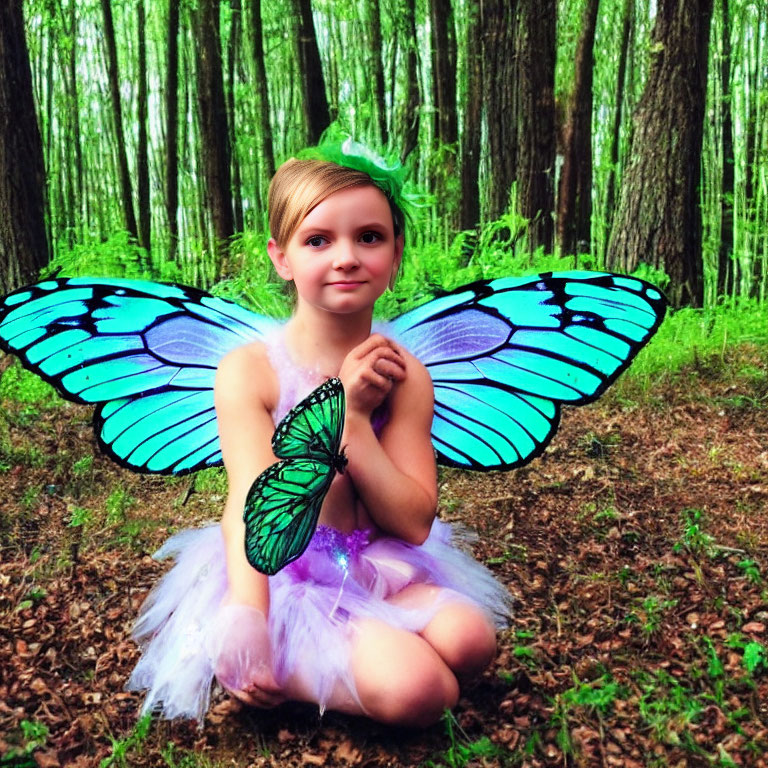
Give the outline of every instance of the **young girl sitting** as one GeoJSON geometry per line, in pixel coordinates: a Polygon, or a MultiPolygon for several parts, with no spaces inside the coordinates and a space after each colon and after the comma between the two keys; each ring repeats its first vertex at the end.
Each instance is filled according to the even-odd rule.
{"type": "Polygon", "coordinates": [[[149,688],[144,709],[201,720],[208,705],[213,676],[238,699],[256,707],[271,707],[285,700],[299,700],[393,724],[421,726],[433,723],[458,699],[459,681],[483,671],[495,654],[495,623],[504,624],[509,596],[484,567],[453,545],[451,527],[435,519],[437,496],[435,459],[430,437],[433,407],[431,379],[423,364],[396,342],[372,331],[373,304],[395,280],[403,253],[404,227],[399,177],[357,144],[335,145],[330,163],[321,145],[311,158],[289,160],[277,171],[269,190],[270,232],[268,253],[279,276],[295,285],[296,301],[293,317],[265,340],[238,348],[220,361],[215,388],[217,419],[229,490],[221,524],[176,535],[157,554],[175,556],[177,563],[146,601],[134,632],[145,651],[128,684],[131,689],[149,688]],[[349,463],[335,479],[322,506],[318,527],[306,552],[270,578],[253,569],[245,559],[243,510],[248,490],[257,476],[276,460],[270,443],[275,424],[309,392],[333,375],[345,385],[346,413],[342,443],[349,463]]]}

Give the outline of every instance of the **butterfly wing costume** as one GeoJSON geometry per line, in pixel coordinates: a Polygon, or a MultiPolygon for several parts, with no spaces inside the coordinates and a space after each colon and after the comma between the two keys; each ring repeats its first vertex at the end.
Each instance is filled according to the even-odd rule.
{"type": "MultiPolygon", "coordinates": [[[[355,619],[375,618],[410,631],[421,631],[445,600],[466,600],[482,608],[501,625],[509,612],[509,595],[488,570],[455,545],[463,533],[437,520],[426,542],[419,547],[367,530],[348,533],[315,525],[324,494],[337,468],[344,399],[316,373],[297,369],[283,349],[280,324],[197,289],[135,280],[71,278],[47,280],[7,295],[0,304],[0,344],[72,401],[96,404],[94,423],[102,448],[118,462],[137,471],[182,474],[221,464],[212,389],[218,361],[230,350],[256,340],[264,342],[280,385],[280,402],[274,416],[275,424],[307,395],[312,402],[286,418],[303,432],[315,406],[331,408],[308,432],[330,428],[331,438],[322,442],[321,458],[306,453],[311,434],[294,450],[295,432],[276,433],[278,462],[256,480],[246,508],[251,563],[271,574],[268,630],[274,655],[270,662],[278,683],[303,669],[314,682],[313,695],[322,707],[339,684],[356,696],[348,664],[355,619]],[[440,597],[429,611],[410,611],[394,606],[386,599],[415,581],[441,586],[440,597]],[[315,473],[321,479],[298,501],[290,486],[307,486],[292,473],[315,473]]],[[[557,429],[561,404],[589,403],[604,392],[657,330],[667,303],[656,288],[636,278],[604,273],[567,272],[477,282],[439,297],[399,317],[381,329],[408,348],[430,370],[436,392],[432,439],[440,464],[484,471],[512,469],[541,454],[557,429]]],[[[129,682],[130,689],[149,689],[143,709],[201,720],[207,708],[221,637],[246,633],[255,611],[244,606],[221,606],[227,587],[224,546],[219,525],[178,533],[156,555],[176,557],[176,564],[146,600],[134,633],[144,652],[129,682]]],[[[237,665],[244,680],[259,655],[243,639],[237,665]]],[[[237,670],[227,685],[236,686],[237,670]]]]}

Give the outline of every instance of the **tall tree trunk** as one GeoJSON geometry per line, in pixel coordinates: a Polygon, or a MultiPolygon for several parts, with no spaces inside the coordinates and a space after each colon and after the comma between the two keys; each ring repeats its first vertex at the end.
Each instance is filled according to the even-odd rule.
{"type": "Polygon", "coordinates": [[[665,271],[670,277],[670,300],[674,306],[690,305],[701,306],[703,302],[702,234],[699,190],[708,58],[708,42],[713,0],[659,0],[652,38],[652,59],[644,90],[634,116],[634,136],[631,160],[622,180],[621,195],[608,253],[608,267],[631,272],[641,260],[665,271]]]}
{"type": "Polygon", "coordinates": [[[745,207],[746,229],[749,240],[748,250],[752,254],[750,296],[758,298],[763,280],[763,261],[760,256],[761,229],[765,228],[765,221],[761,221],[759,217],[760,197],[761,157],[764,153],[763,138],[765,115],[761,102],[761,90],[762,70],[765,66],[764,36],[757,31],[765,28],[767,14],[764,5],[758,5],[754,14],[752,47],[754,52],[749,57],[751,65],[748,70],[747,76],[749,83],[748,87],[751,94],[748,116],[746,120],[745,153],[745,207]]]}
{"type": "Polygon", "coordinates": [[[717,297],[731,295],[736,284],[735,275],[736,264],[732,257],[734,245],[734,183],[735,161],[734,155],[730,67],[731,63],[731,30],[729,6],[729,0],[721,0],[721,42],[722,48],[720,74],[721,79],[722,121],[722,176],[720,228],[720,240],[718,254],[717,297]]]}
{"type": "Polygon", "coordinates": [[[45,174],[42,142],[35,110],[31,72],[25,34],[22,0],[8,0],[0,4],[0,295],[36,279],[38,271],[48,263],[49,255],[44,216],[44,202],[45,174]]]}
{"type": "Polygon", "coordinates": [[[517,0],[487,0],[480,5],[480,18],[482,39],[483,79],[482,92],[485,106],[488,147],[489,186],[488,197],[488,218],[498,219],[509,206],[511,189],[514,182],[517,164],[516,110],[517,106],[513,84],[515,80],[515,21],[517,10],[517,0]]]}
{"type": "Polygon", "coordinates": [[[388,142],[387,120],[382,42],[380,4],[379,0],[367,0],[368,12],[368,24],[370,31],[368,38],[369,42],[369,70],[373,78],[374,94],[378,124],[379,139],[382,146],[386,146],[388,142]]]}
{"type": "Polygon", "coordinates": [[[593,52],[599,0],[587,0],[584,10],[580,37],[575,59],[575,80],[565,130],[564,160],[560,179],[557,222],[558,238],[562,252],[568,254],[584,253],[589,251],[591,241],[592,143],[593,72],[594,60],[593,52]]]}
{"type": "Polygon", "coordinates": [[[478,184],[481,141],[482,102],[483,97],[482,78],[482,58],[479,7],[469,4],[467,8],[465,54],[467,71],[466,86],[466,97],[464,105],[461,150],[461,193],[460,228],[465,231],[473,228],[480,222],[480,196],[478,184]]]}
{"type": "Polygon", "coordinates": [[[139,238],[133,203],[132,187],[129,172],[123,126],[122,109],[120,96],[118,64],[114,29],[111,5],[111,0],[101,0],[104,22],[104,37],[107,53],[107,66],[116,142],[122,208],[125,228],[134,239],[139,238]]]}
{"type": "Polygon", "coordinates": [[[451,0],[430,0],[430,24],[432,32],[432,79],[434,114],[433,137],[436,144],[454,145],[458,138],[458,123],[456,103],[456,66],[457,57],[454,20],[451,0]]]}
{"type": "Polygon", "coordinates": [[[456,174],[456,154],[458,150],[458,121],[456,97],[456,75],[457,57],[454,20],[451,0],[429,0],[430,15],[432,68],[433,122],[433,157],[434,169],[431,175],[434,195],[439,202],[444,222],[452,230],[458,223],[455,194],[451,194],[456,174]]]}
{"type": "Polygon", "coordinates": [[[251,49],[253,53],[253,63],[256,80],[255,86],[256,106],[260,122],[262,182],[269,182],[275,171],[274,147],[270,117],[270,103],[264,55],[263,33],[261,11],[261,0],[250,0],[250,11],[251,49]]]}
{"type": "Polygon", "coordinates": [[[200,114],[202,163],[205,178],[206,198],[212,221],[217,261],[217,273],[219,277],[229,277],[228,243],[234,232],[234,221],[231,195],[230,148],[223,80],[219,24],[220,0],[200,0],[198,7],[198,39],[197,54],[198,94],[200,114]]]}
{"type": "Polygon", "coordinates": [[[231,14],[228,53],[228,77],[227,100],[229,133],[232,164],[232,189],[234,220],[235,231],[242,232],[244,227],[244,219],[242,193],[242,183],[239,156],[237,145],[237,133],[235,117],[235,95],[240,42],[241,18],[242,12],[240,0],[230,0],[231,14]]]}
{"type": "Polygon", "coordinates": [[[147,123],[147,64],[145,26],[146,20],[144,0],[137,1],[138,55],[138,78],[137,110],[138,132],[137,165],[138,236],[139,245],[149,252],[151,247],[151,222],[149,180],[149,169],[147,123]]]}
{"type": "Polygon", "coordinates": [[[317,144],[323,132],[330,125],[330,116],[321,62],[312,13],[311,0],[293,0],[294,11],[298,25],[297,31],[302,104],[307,132],[307,143],[317,144]]]}
{"type": "Polygon", "coordinates": [[[516,40],[517,66],[517,143],[518,149],[516,178],[518,186],[518,210],[528,220],[527,237],[530,252],[541,246],[547,253],[552,251],[553,239],[555,132],[554,82],[556,45],[555,29],[556,11],[555,0],[518,0],[518,20],[516,40]]]}
{"type": "Polygon", "coordinates": [[[622,19],[622,27],[616,89],[616,106],[613,117],[613,123],[611,135],[610,166],[607,183],[605,211],[607,222],[606,240],[609,239],[614,215],[616,180],[619,172],[621,127],[623,116],[623,106],[626,92],[627,70],[628,55],[630,50],[634,0],[625,0],[622,19]]]}
{"type": "Polygon", "coordinates": [[[178,210],[179,192],[178,169],[179,162],[178,143],[178,133],[179,39],[179,0],[169,0],[169,11],[167,33],[168,46],[167,51],[166,98],[166,157],[165,176],[166,196],[165,200],[169,231],[169,240],[168,259],[172,262],[177,261],[179,231],[178,210]]]}
{"type": "Polygon", "coordinates": [[[406,97],[398,111],[398,123],[401,136],[401,145],[400,160],[404,163],[413,150],[417,147],[420,123],[420,96],[418,70],[418,49],[415,16],[415,0],[402,0],[401,12],[397,16],[402,27],[401,36],[405,50],[405,80],[407,91],[406,97]]]}
{"type": "MultiPolygon", "coordinates": [[[[69,21],[67,31],[69,42],[67,67],[68,71],[67,75],[64,79],[68,93],[68,117],[71,122],[71,133],[68,140],[71,144],[74,156],[74,178],[75,184],[71,193],[70,226],[69,233],[76,240],[81,239],[84,227],[82,206],[85,192],[84,187],[84,174],[77,74],[77,41],[78,37],[77,10],[77,4],[75,0],[71,0],[69,10],[69,21]]],[[[62,25],[64,25],[63,12],[62,10],[62,25]]]]}

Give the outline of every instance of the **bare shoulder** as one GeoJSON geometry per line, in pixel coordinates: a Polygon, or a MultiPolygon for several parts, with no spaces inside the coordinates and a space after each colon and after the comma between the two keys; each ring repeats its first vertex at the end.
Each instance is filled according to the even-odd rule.
{"type": "Polygon", "coordinates": [[[401,345],[400,349],[406,361],[406,377],[396,389],[396,400],[408,400],[411,405],[422,404],[431,411],[434,403],[434,390],[431,375],[422,362],[401,345]]]}
{"type": "Polygon", "coordinates": [[[253,342],[236,348],[223,357],[218,366],[214,388],[217,404],[223,401],[231,402],[235,401],[246,402],[261,401],[268,410],[272,410],[277,402],[279,388],[276,375],[271,365],[265,344],[261,342],[253,342]]]}

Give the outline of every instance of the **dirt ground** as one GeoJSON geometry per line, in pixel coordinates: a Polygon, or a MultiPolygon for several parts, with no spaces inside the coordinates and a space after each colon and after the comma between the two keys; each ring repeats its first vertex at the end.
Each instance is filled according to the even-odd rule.
{"type": "Polygon", "coordinates": [[[441,518],[464,522],[480,534],[473,552],[507,585],[516,603],[512,627],[500,633],[498,658],[482,678],[466,688],[452,716],[424,732],[397,730],[305,706],[289,705],[267,712],[241,709],[219,692],[202,730],[189,723],[136,723],[141,697],[122,690],[138,655],[129,633],[139,605],[167,566],[149,556],[170,533],[218,517],[225,492],[219,475],[174,479],[135,476],[96,455],[88,408],[3,402],[0,426],[0,742],[0,766],[401,766],[767,766],[768,726],[768,351],[747,348],[643,386],[627,384],[590,407],[565,410],[561,430],[545,454],[527,467],[512,473],[481,475],[450,470],[441,473],[441,518]]]}

